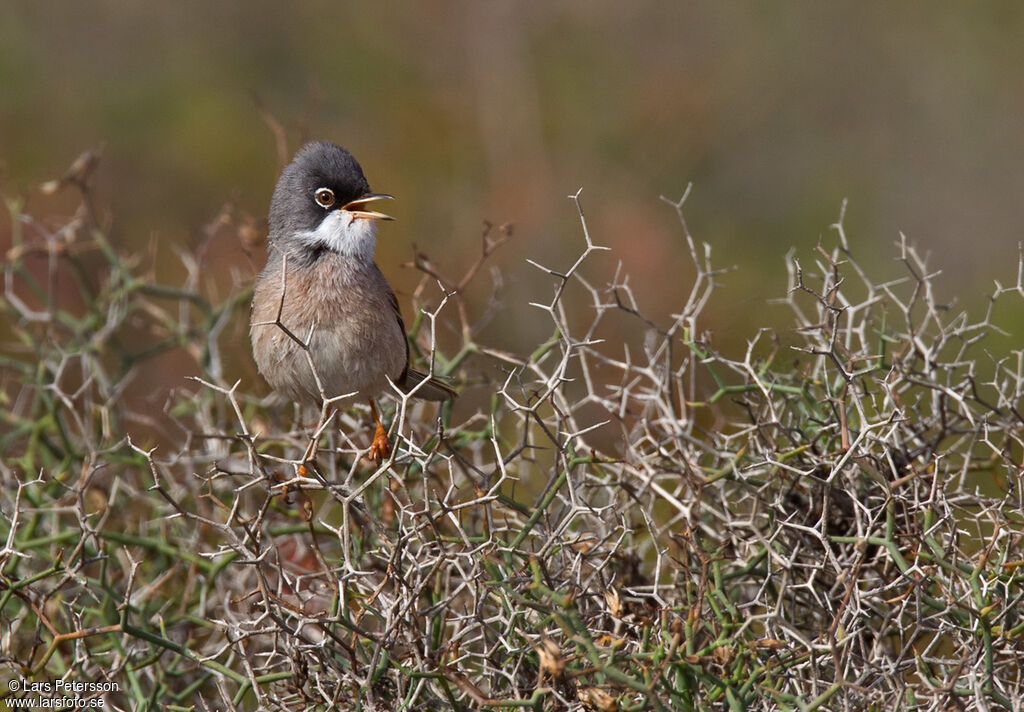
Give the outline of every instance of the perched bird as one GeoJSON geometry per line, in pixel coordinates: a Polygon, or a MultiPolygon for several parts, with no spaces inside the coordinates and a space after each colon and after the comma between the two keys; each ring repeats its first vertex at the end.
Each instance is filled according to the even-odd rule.
{"type": "Polygon", "coordinates": [[[390,446],[373,399],[390,389],[389,380],[402,390],[428,400],[445,401],[456,395],[448,386],[410,367],[407,335],[394,292],[373,260],[378,222],[393,218],[369,208],[370,204],[393,196],[371,192],[360,165],[346,149],[328,142],[312,142],[302,147],[280,176],[270,203],[268,260],[256,282],[251,311],[251,338],[254,357],[260,372],[273,389],[290,400],[317,405],[330,398],[353,392],[368,400],[377,426],[369,456],[379,461],[389,456],[390,446]]]}

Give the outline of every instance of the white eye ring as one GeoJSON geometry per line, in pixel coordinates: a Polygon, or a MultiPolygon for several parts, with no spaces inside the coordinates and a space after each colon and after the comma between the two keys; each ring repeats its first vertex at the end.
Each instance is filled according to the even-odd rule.
{"type": "Polygon", "coordinates": [[[331,189],[322,187],[316,190],[314,194],[314,198],[319,205],[324,208],[329,208],[334,204],[336,199],[334,193],[331,189]]]}

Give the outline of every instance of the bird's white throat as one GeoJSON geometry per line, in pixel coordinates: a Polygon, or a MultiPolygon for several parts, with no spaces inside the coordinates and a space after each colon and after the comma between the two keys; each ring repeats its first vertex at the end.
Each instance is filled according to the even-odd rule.
{"type": "Polygon", "coordinates": [[[307,241],[312,245],[324,245],[329,249],[340,254],[366,260],[372,260],[375,248],[377,227],[374,219],[358,217],[344,210],[331,211],[315,230],[297,233],[298,237],[307,241]]]}

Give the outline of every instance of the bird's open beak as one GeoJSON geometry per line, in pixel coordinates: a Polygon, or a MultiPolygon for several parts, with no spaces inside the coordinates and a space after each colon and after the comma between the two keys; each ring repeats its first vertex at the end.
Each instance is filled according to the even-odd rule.
{"type": "Polygon", "coordinates": [[[380,220],[394,220],[394,218],[386,214],[376,211],[362,209],[365,205],[371,202],[384,199],[393,200],[393,196],[386,194],[367,194],[344,205],[341,209],[349,212],[356,217],[380,220]]]}

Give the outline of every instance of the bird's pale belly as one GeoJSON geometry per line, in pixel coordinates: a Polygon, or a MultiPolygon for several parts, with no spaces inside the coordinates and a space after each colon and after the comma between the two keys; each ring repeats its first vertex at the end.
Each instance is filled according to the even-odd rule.
{"type": "Polygon", "coordinates": [[[253,305],[252,340],[259,370],[274,389],[293,399],[308,402],[319,402],[322,392],[329,398],[350,393],[372,398],[389,389],[388,377],[394,381],[404,373],[406,362],[405,336],[390,300],[390,291],[375,265],[354,264],[329,255],[308,268],[289,269],[284,286],[288,295],[279,320],[292,334],[293,338],[275,323],[281,303],[281,281],[265,280],[257,285],[253,305]]]}

